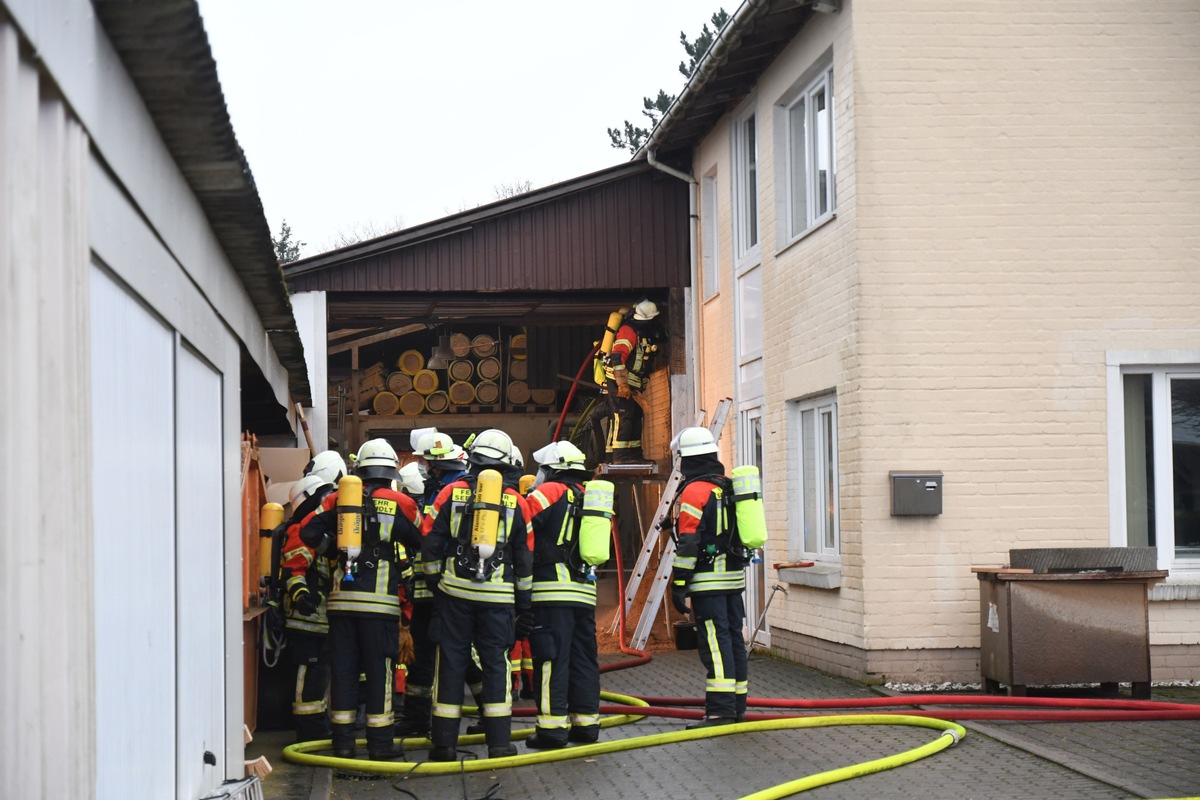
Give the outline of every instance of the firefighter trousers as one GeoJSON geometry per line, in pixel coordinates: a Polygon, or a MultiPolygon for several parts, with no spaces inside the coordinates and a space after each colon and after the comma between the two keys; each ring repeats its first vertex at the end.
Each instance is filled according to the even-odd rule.
{"type": "Polygon", "coordinates": [[[614,462],[619,463],[623,460],[639,460],[643,457],[642,443],[643,409],[634,397],[620,398],[617,393],[618,389],[615,380],[608,380],[606,384],[607,396],[612,417],[609,424],[608,442],[609,446],[607,450],[612,453],[614,462]]]}
{"type": "Polygon", "coordinates": [[[413,663],[409,664],[403,712],[403,718],[410,727],[420,730],[428,730],[430,721],[436,647],[429,637],[429,626],[433,611],[433,601],[414,601],[409,629],[414,649],[413,663]]]}
{"type": "Polygon", "coordinates": [[[482,674],[482,684],[480,713],[488,748],[504,747],[510,743],[512,705],[508,653],[515,640],[514,608],[508,605],[473,601],[442,595],[436,599],[437,606],[430,628],[431,637],[437,642],[436,675],[433,692],[431,739],[434,746],[455,747],[459,731],[465,686],[472,663],[471,649],[474,644],[482,674]]]}
{"type": "Polygon", "coordinates": [[[696,621],[699,656],[707,671],[705,699],[706,715],[713,717],[741,717],[745,714],[748,685],[748,662],[742,631],[745,615],[743,598],[741,592],[719,593],[700,592],[689,595],[696,621]]]}
{"type": "Polygon", "coordinates": [[[330,681],[330,662],[327,635],[291,629],[287,633],[287,646],[285,650],[296,670],[292,703],[292,717],[298,741],[303,742],[329,738],[330,734],[326,703],[326,697],[330,681]]]}
{"type": "Polygon", "coordinates": [[[355,744],[354,728],[359,702],[359,675],[365,675],[366,737],[368,752],[382,752],[392,747],[394,734],[393,697],[394,666],[398,651],[398,617],[363,613],[331,613],[329,637],[331,672],[330,711],[333,749],[353,749],[355,744]]]}
{"type": "Polygon", "coordinates": [[[548,741],[596,741],[599,730],[600,673],[598,659],[594,606],[578,604],[548,606],[534,603],[535,627],[529,638],[534,667],[534,688],[538,709],[536,732],[539,738],[548,741]]]}

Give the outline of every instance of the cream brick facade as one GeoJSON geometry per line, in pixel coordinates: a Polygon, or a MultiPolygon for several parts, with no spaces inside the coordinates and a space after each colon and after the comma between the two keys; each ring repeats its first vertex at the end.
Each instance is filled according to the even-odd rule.
{"type": "MultiPolygon", "coordinates": [[[[771,607],[772,644],[789,656],[846,674],[880,680],[978,680],[979,590],[971,565],[1005,563],[1010,548],[1110,546],[1110,445],[1107,354],[1116,351],[1200,353],[1200,6],[1184,0],[1136,6],[1116,0],[1083,3],[847,2],[839,14],[815,16],[760,78],[747,105],[756,112],[766,380],[764,477],[772,535],[766,562],[793,560],[786,543],[796,486],[789,470],[788,401],[837,391],[839,432],[840,586],[831,590],[795,585],[771,607]],[[776,228],[782,161],[775,120],[779,100],[822,59],[832,59],[836,130],[836,216],[787,247],[776,228]],[[945,473],[943,514],[933,517],[891,517],[888,470],[936,470],[945,473]]],[[[694,150],[693,175],[718,179],[719,293],[699,306],[701,406],[737,394],[734,340],[731,113],[694,150]]],[[[1173,570],[1170,591],[1153,593],[1150,618],[1155,679],[1200,678],[1200,575],[1173,570]]],[[[722,457],[734,464],[734,435],[725,436],[722,457]]]]}

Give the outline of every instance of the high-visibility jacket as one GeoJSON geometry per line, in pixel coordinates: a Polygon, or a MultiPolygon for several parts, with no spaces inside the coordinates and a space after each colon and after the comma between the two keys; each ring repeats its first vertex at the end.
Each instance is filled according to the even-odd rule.
{"type": "Polygon", "coordinates": [[[331,590],[334,565],[328,557],[318,555],[300,539],[301,522],[321,504],[326,495],[334,491],[332,485],[327,485],[324,492],[319,491],[305,500],[296,510],[288,522],[281,557],[280,571],[285,583],[284,594],[287,605],[286,628],[321,635],[328,633],[325,599],[331,590]],[[293,590],[298,585],[305,585],[319,602],[316,606],[314,615],[302,616],[291,604],[290,598],[293,590]]]}
{"type": "Polygon", "coordinates": [[[630,324],[623,324],[618,331],[605,370],[606,379],[614,379],[614,370],[619,363],[626,368],[629,386],[640,391],[645,385],[651,359],[651,342],[648,337],[639,335],[630,324]]]}
{"type": "Polygon", "coordinates": [[[533,533],[533,592],[532,599],[535,604],[560,605],[586,605],[594,607],[596,603],[596,583],[587,579],[587,567],[579,556],[578,527],[579,516],[571,513],[572,508],[578,510],[582,503],[583,487],[578,483],[548,481],[542,483],[526,497],[533,533]]]}
{"type": "Polygon", "coordinates": [[[483,582],[473,580],[478,559],[471,544],[471,517],[467,508],[474,498],[476,477],[470,474],[442,488],[426,517],[422,564],[427,583],[456,598],[473,601],[521,607],[529,607],[532,584],[532,534],[524,499],[515,488],[505,485],[501,499],[503,508],[498,528],[495,554],[490,561],[490,567],[483,582]]]}
{"type": "Polygon", "coordinates": [[[719,593],[740,592],[745,589],[745,567],[747,563],[739,551],[730,552],[731,523],[728,517],[734,513],[731,505],[724,502],[726,490],[716,483],[704,478],[698,478],[685,484],[676,501],[678,507],[675,519],[676,549],[672,566],[677,578],[686,576],[688,593],[719,593]]]}
{"type": "MultiPolygon", "coordinates": [[[[328,598],[327,609],[329,614],[351,613],[380,615],[398,618],[400,613],[399,591],[404,572],[413,568],[408,553],[420,547],[419,512],[416,502],[407,495],[388,488],[366,485],[364,489],[364,515],[361,551],[352,581],[346,580],[345,564],[340,562],[333,576],[333,586],[328,598]],[[403,546],[398,552],[396,542],[403,546]]],[[[301,524],[300,538],[312,548],[329,536],[336,542],[338,492],[334,491],[324,498],[319,508],[301,524]]],[[[329,551],[331,557],[337,557],[336,551],[329,551]]]]}

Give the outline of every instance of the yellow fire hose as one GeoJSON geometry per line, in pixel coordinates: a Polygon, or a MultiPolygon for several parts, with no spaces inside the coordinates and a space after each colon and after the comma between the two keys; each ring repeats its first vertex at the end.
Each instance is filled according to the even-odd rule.
{"type": "MultiPolygon", "coordinates": [[[[848,725],[902,725],[931,728],[942,732],[936,740],[901,753],[808,776],[747,795],[741,800],[774,800],[814,788],[907,764],[941,751],[959,741],[966,733],[965,728],[953,722],[925,717],[888,714],[853,714],[804,717],[747,722],[693,730],[684,730],[606,741],[554,750],[531,752],[509,757],[448,762],[377,762],[311,754],[331,747],[329,740],[298,743],[284,748],[283,757],[294,763],[362,772],[413,775],[449,775],[545,763],[646,747],[749,732],[848,725]]],[[[601,692],[602,699],[633,706],[648,706],[637,698],[609,692],[601,692]]],[[[644,716],[619,715],[603,718],[601,726],[606,727],[644,720],[644,716]]],[[[459,745],[484,744],[485,736],[478,734],[459,737],[459,745]]],[[[428,745],[428,738],[404,739],[405,748],[428,745]]],[[[513,731],[514,741],[534,732],[530,729],[513,731]]]]}

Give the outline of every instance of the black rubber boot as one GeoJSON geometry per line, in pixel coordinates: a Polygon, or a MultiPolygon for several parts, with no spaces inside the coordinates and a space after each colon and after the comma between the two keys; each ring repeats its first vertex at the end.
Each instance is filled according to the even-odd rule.
{"type": "Polygon", "coordinates": [[[450,746],[434,746],[429,751],[427,760],[433,762],[451,762],[457,760],[457,753],[455,748],[450,746]]]}
{"type": "Polygon", "coordinates": [[[390,747],[378,749],[370,749],[368,752],[368,758],[373,761],[387,761],[402,760],[405,754],[402,746],[394,743],[390,747]]]}
{"type": "Polygon", "coordinates": [[[541,732],[536,732],[527,737],[525,741],[526,746],[532,749],[543,750],[561,749],[567,745],[567,739],[560,740],[544,737],[541,732]]]}
{"type": "Polygon", "coordinates": [[[568,741],[578,743],[586,743],[588,744],[597,742],[600,729],[600,725],[590,725],[588,726],[573,726],[569,729],[567,737],[568,741]]]}
{"type": "Polygon", "coordinates": [[[517,755],[517,748],[510,743],[505,745],[488,748],[488,758],[500,758],[513,756],[517,755]]]}
{"type": "Polygon", "coordinates": [[[737,721],[735,717],[705,717],[697,722],[687,726],[687,729],[699,729],[733,724],[737,721]]]}

